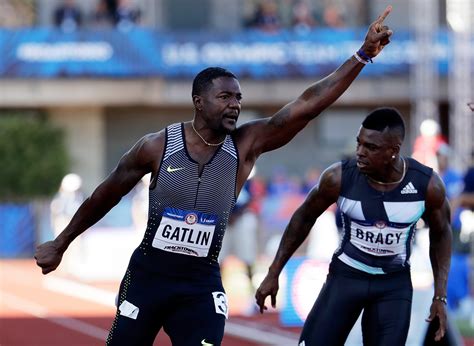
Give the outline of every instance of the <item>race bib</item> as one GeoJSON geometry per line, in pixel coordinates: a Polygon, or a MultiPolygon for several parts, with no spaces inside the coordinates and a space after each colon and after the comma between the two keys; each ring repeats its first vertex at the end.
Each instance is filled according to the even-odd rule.
{"type": "Polygon", "coordinates": [[[202,257],[207,257],[217,222],[217,216],[196,211],[190,211],[167,207],[164,212],[153,241],[152,246],[165,251],[183,254],[191,256],[202,257]]]}
{"type": "Polygon", "coordinates": [[[351,243],[360,250],[366,253],[377,256],[393,256],[403,254],[406,250],[406,238],[409,233],[409,227],[401,228],[390,227],[385,221],[379,221],[374,224],[374,226],[369,226],[353,223],[351,230],[351,243]]]}

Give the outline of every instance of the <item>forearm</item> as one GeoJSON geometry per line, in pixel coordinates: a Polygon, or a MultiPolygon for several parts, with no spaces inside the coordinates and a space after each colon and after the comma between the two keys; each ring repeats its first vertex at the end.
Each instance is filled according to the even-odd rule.
{"type": "Polygon", "coordinates": [[[303,221],[302,218],[295,214],[290,221],[283,235],[278,249],[274,259],[269,269],[269,273],[278,276],[289,259],[304,241],[308,235],[314,223],[314,222],[303,221]]]}
{"type": "Polygon", "coordinates": [[[63,231],[59,234],[55,240],[59,249],[63,252],[65,251],[73,240],[105,216],[114,206],[118,204],[121,198],[120,197],[104,198],[100,192],[96,191],[89,198],[85,200],[76,212],[69,223],[63,231]]]}
{"type": "Polygon", "coordinates": [[[452,236],[450,228],[439,234],[430,237],[430,249],[429,253],[434,277],[434,296],[446,296],[447,292],[447,282],[450,265],[451,251],[452,236]]]}
{"type": "Polygon", "coordinates": [[[317,116],[339,98],[347,89],[359,74],[364,66],[364,64],[357,61],[355,57],[353,56],[347,60],[335,71],[323,79],[313,84],[306,89],[301,96],[300,99],[306,103],[306,115],[310,117],[311,119],[317,116]]]}

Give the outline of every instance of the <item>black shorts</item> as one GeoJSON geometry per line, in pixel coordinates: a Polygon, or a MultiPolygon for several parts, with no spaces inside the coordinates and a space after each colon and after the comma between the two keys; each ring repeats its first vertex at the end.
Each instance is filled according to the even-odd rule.
{"type": "Polygon", "coordinates": [[[352,268],[335,258],[330,265],[329,273],[320,293],[305,322],[300,340],[305,346],[318,345],[333,346],[344,345],[349,334],[362,311],[362,329],[364,345],[383,346],[391,345],[396,346],[405,345],[409,328],[413,290],[409,270],[387,274],[379,275],[368,274],[352,268]]]}
{"type": "Polygon", "coordinates": [[[225,321],[227,314],[227,299],[220,279],[213,279],[209,282],[202,280],[190,280],[177,277],[166,276],[149,271],[137,264],[131,263],[128,268],[120,286],[117,313],[107,339],[106,345],[141,346],[152,345],[161,327],[168,334],[174,346],[185,345],[200,345],[205,344],[220,345],[223,337],[225,321]]]}

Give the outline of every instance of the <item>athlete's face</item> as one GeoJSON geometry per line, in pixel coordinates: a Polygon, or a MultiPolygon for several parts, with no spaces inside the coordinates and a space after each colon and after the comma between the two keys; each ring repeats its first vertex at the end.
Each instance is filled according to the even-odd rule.
{"type": "Polygon", "coordinates": [[[205,116],[208,126],[214,130],[229,133],[235,130],[237,121],[241,110],[241,105],[242,95],[239,82],[235,79],[230,77],[220,77],[213,80],[212,85],[209,90],[204,93],[201,97],[203,116],[205,116]]]}
{"type": "Polygon", "coordinates": [[[377,176],[387,173],[387,167],[389,167],[393,155],[398,153],[397,147],[392,136],[385,131],[383,132],[367,129],[361,126],[357,138],[357,150],[356,148],[357,165],[361,172],[365,174],[377,176]]]}

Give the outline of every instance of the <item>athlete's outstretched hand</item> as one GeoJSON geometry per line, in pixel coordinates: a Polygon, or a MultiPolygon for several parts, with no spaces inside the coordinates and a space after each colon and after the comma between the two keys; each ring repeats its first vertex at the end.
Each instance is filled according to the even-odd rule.
{"type": "Polygon", "coordinates": [[[388,16],[392,9],[392,6],[387,6],[383,13],[369,26],[364,42],[361,48],[366,55],[372,58],[378,55],[383,49],[386,45],[390,43],[390,37],[393,32],[383,23],[386,17],[388,16]]]}
{"type": "Polygon", "coordinates": [[[435,333],[435,341],[440,341],[444,336],[446,332],[447,319],[446,308],[444,303],[438,300],[434,300],[431,305],[430,310],[430,314],[428,318],[426,320],[427,322],[431,322],[437,317],[439,321],[439,328],[435,333]]]}
{"type": "Polygon", "coordinates": [[[61,251],[55,241],[49,241],[45,243],[38,246],[35,253],[34,257],[38,266],[42,268],[42,273],[47,274],[50,272],[55,270],[59,265],[62,259],[64,251],[61,251]]]}
{"type": "Polygon", "coordinates": [[[267,296],[271,295],[271,304],[274,309],[276,306],[276,297],[279,287],[278,280],[278,276],[272,275],[269,273],[262,282],[256,292],[255,296],[256,302],[260,309],[260,312],[263,313],[267,308],[265,305],[265,300],[267,296]]]}

